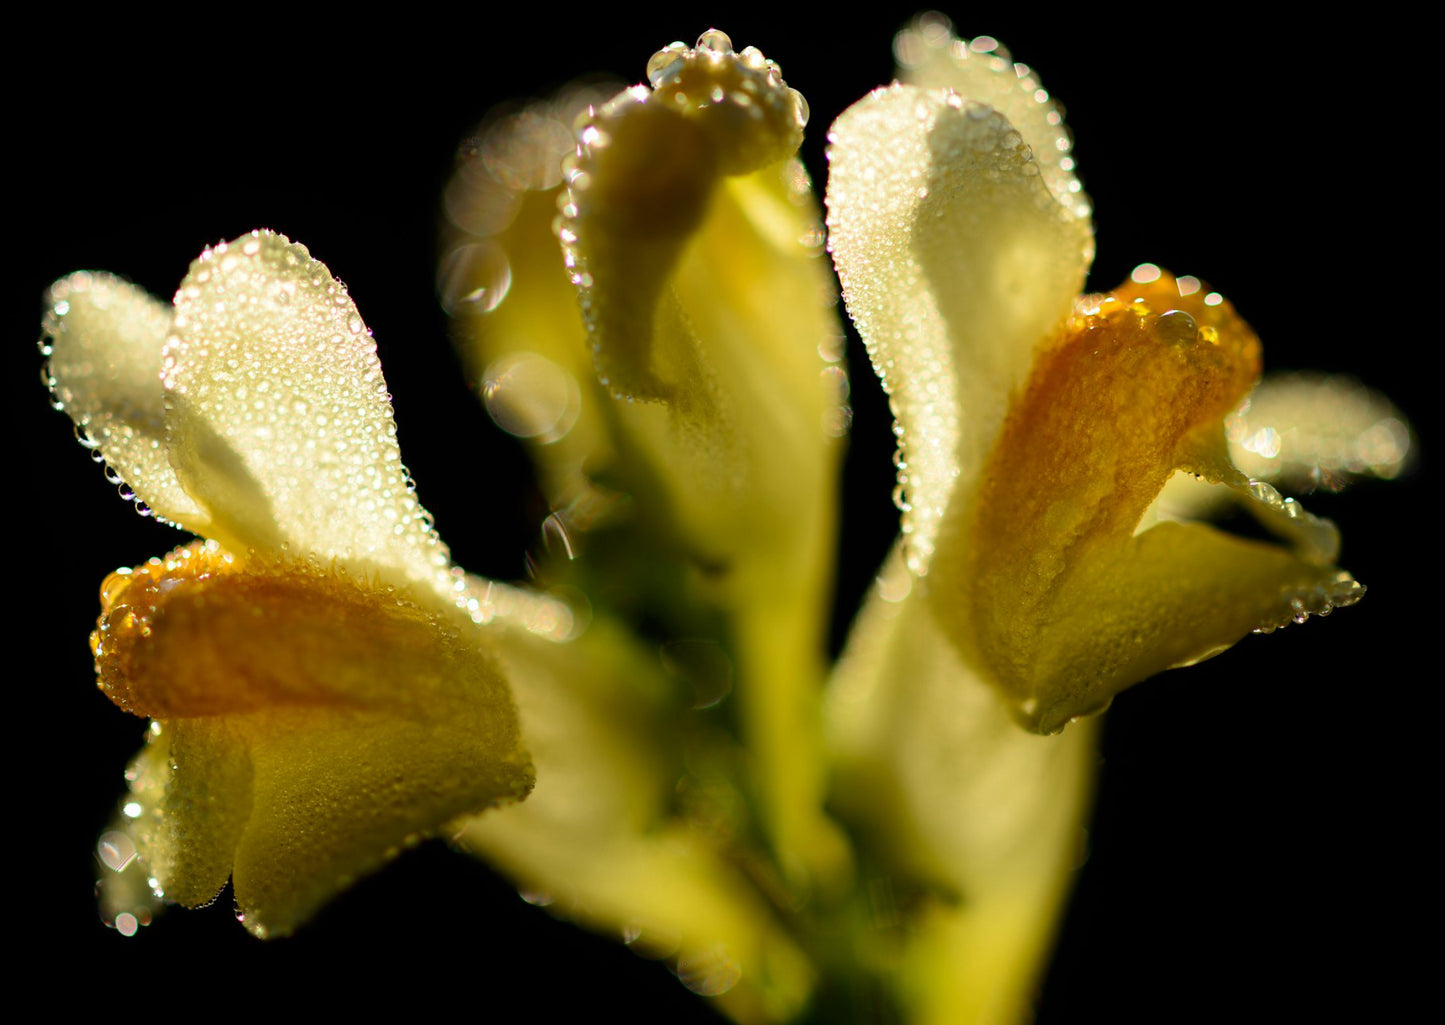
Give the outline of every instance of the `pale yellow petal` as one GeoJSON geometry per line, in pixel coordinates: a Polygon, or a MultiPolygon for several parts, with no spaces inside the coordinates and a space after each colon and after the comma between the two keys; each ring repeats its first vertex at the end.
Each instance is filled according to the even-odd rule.
{"type": "Polygon", "coordinates": [[[253,810],[237,849],[233,875],[237,906],[250,930],[263,937],[290,933],[337,893],[419,841],[439,834],[451,819],[524,796],[532,781],[529,767],[516,761],[514,730],[501,730],[484,707],[458,703],[424,717],[402,717],[391,713],[290,707],[239,717],[254,765],[253,810]],[[511,743],[511,759],[497,758],[511,743]]]}
{"type": "Polygon", "coordinates": [[[895,85],[875,92],[845,112],[832,127],[828,195],[830,243],[848,307],[891,402],[901,440],[900,497],[905,512],[903,528],[911,567],[924,572],[934,549],[941,519],[954,492],[969,494],[1005,417],[1009,395],[1025,382],[1037,346],[1069,312],[1093,256],[1089,221],[1051,194],[1037,158],[1005,116],[990,106],[954,94],[895,85]]]}
{"type": "Polygon", "coordinates": [[[1316,489],[1339,490],[1356,477],[1390,478],[1397,476],[1409,463],[1412,439],[1407,419],[1386,397],[1349,377],[1299,373],[1268,376],[1225,422],[1231,458],[1240,471],[1251,478],[1275,482],[1297,493],[1316,489]]]}
{"type": "Polygon", "coordinates": [[[185,489],[211,517],[210,534],[238,554],[287,548],[293,555],[337,559],[380,573],[397,583],[412,583],[450,596],[449,561],[401,463],[390,401],[373,341],[347,291],[304,247],[274,233],[258,231],[208,250],[194,262],[176,296],[176,318],[163,354],[169,457],[185,489]]]}
{"type": "Polygon", "coordinates": [[[1023,136],[1051,193],[1080,219],[1087,219],[1092,208],[1075,173],[1071,136],[1064,123],[1062,108],[1053,100],[1030,68],[1012,60],[1006,50],[992,37],[983,36],[970,40],[957,38],[947,18],[934,12],[921,16],[895,36],[894,50],[900,82],[929,89],[950,89],[963,97],[995,108],[1023,136]]]}
{"type": "Polygon", "coordinates": [[[172,319],[172,308],[124,280],[102,272],[78,272],[56,282],[47,295],[43,329],[49,358],[47,373],[56,405],[70,414],[85,445],[94,448],[146,506],[159,517],[203,534],[208,520],[182,488],[168,460],[165,446],[164,391],[161,379],[161,353],[172,319]]]}
{"type": "Polygon", "coordinates": [[[837,370],[819,353],[835,348],[838,334],[817,212],[805,173],[791,158],[801,138],[805,110],[760,52],[701,47],[662,51],[650,67],[655,90],[640,86],[618,95],[581,129],[560,231],[572,280],[577,286],[599,380],[617,400],[611,410],[623,462],[613,471],[644,497],[703,562],[725,565],[745,547],[770,546],[806,534],[836,466],[834,437],[839,433],[837,370]]]}
{"type": "Polygon", "coordinates": [[[1235,538],[1202,524],[1162,523],[1131,539],[1124,547],[1081,557],[1076,571],[1059,586],[1046,616],[1026,631],[1036,659],[1027,669],[1033,688],[1022,713],[1040,732],[1056,732],[1072,719],[1104,707],[1116,692],[1169,668],[1192,664],[1221,652],[1252,631],[1268,631],[1355,603],[1365,589],[1337,567],[1315,564],[1280,546],[1235,538]]]}
{"type": "Polygon", "coordinates": [[[192,908],[212,902],[230,878],[236,850],[253,810],[253,770],[247,742],[235,724],[226,719],[210,718],[153,724],[146,745],[129,768],[130,792],[123,806],[130,821],[129,828],[145,870],[164,899],[192,908]]]}
{"type": "Polygon", "coordinates": [[[980,669],[961,658],[921,591],[933,578],[913,579],[895,549],[861,612],[831,684],[827,713],[835,769],[833,799],[845,819],[876,841],[873,853],[890,884],[872,900],[879,922],[899,945],[879,958],[898,983],[909,1021],[945,1025],[961,1022],[1013,1023],[1025,1019],[1057,925],[1077,854],[1092,785],[1095,739],[1089,726],[1056,737],[1034,737],[1019,730],[980,669]]]}
{"type": "Polygon", "coordinates": [[[736,53],[721,33],[709,32],[694,47],[669,46],[648,64],[653,89],[634,87],[602,107],[582,126],[560,230],[569,271],[578,290],[599,379],[614,398],[606,407],[618,456],[609,478],[634,498],[634,512],[653,549],[681,552],[707,602],[724,612],[741,681],[738,701],[766,831],[793,879],[840,877],[847,855],[822,812],[822,776],[815,708],[822,679],[839,437],[846,423],[834,293],[823,256],[822,232],[808,179],[794,159],[807,108],[770,61],[752,47],[736,53]]]}

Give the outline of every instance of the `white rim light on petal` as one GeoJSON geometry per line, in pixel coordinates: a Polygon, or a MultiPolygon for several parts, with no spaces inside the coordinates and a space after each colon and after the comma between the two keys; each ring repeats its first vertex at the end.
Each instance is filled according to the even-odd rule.
{"type": "Polygon", "coordinates": [[[211,536],[237,551],[279,549],[357,564],[451,595],[449,557],[415,496],[400,457],[391,405],[372,338],[344,287],[304,247],[272,232],[258,231],[205,251],[194,263],[175,297],[176,319],[163,353],[167,435],[172,463],[184,488],[212,517],[211,536]]]}
{"type": "Polygon", "coordinates": [[[948,19],[935,13],[923,16],[899,33],[894,42],[898,79],[906,84],[931,89],[950,89],[967,98],[997,109],[1013,126],[1029,146],[1050,191],[1079,218],[1089,218],[1092,206],[1073,170],[1072,139],[1064,123],[1062,107],[1055,103],[1029,66],[1012,61],[992,37],[979,37],[971,41],[955,37],[948,19]]]}
{"type": "Polygon", "coordinates": [[[183,489],[167,459],[165,448],[164,391],[160,377],[161,353],[172,319],[172,308],[136,286],[108,273],[80,271],[56,282],[49,291],[43,329],[50,358],[46,374],[57,405],[71,416],[86,443],[97,448],[107,463],[157,516],[200,533],[207,527],[205,515],[183,489]]]}
{"type": "Polygon", "coordinates": [[[1068,315],[1092,259],[1092,232],[1087,217],[1056,201],[1024,139],[997,110],[950,93],[896,85],[876,91],[844,113],[830,130],[829,240],[848,306],[890,399],[901,440],[904,531],[912,570],[925,573],[942,516],[954,490],[968,487],[982,467],[1005,416],[1010,394],[1026,380],[1036,346],[1068,315]]]}

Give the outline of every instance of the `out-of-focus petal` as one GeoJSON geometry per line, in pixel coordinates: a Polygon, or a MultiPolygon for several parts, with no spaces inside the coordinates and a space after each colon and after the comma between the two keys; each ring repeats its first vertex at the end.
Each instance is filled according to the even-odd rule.
{"type": "Polygon", "coordinates": [[[102,689],[122,707],[162,722],[139,766],[133,797],[143,810],[133,828],[138,846],[168,897],[190,905],[207,902],[233,873],[237,902],[249,929],[263,936],[288,933],[324,901],[407,843],[435,834],[449,819],[525,795],[533,778],[506,683],[481,634],[462,609],[417,601],[381,582],[358,581],[336,568],[255,556],[242,568],[213,542],[196,543],[107,582],[101,623],[93,639],[102,689]]]}
{"type": "Polygon", "coordinates": [[[564,187],[563,160],[575,151],[574,121],[591,105],[600,105],[619,91],[616,83],[583,82],[570,85],[553,97],[489,119],[465,145],[445,194],[446,217],[453,231],[438,271],[438,288],[444,307],[454,320],[468,373],[497,426],[523,440],[537,464],[544,495],[569,533],[592,529],[607,502],[595,487],[594,475],[604,474],[614,459],[612,429],[603,406],[611,401],[595,380],[593,360],[573,286],[564,269],[554,223],[564,187]]]}
{"type": "Polygon", "coordinates": [[[962,659],[926,600],[924,583],[913,579],[895,549],[859,615],[833,679],[827,707],[830,745],[836,761],[832,795],[841,815],[879,842],[878,854],[890,868],[889,883],[872,901],[882,935],[898,936],[899,950],[890,952],[910,1021],[940,1025],[957,1022],[1022,1020],[1030,1005],[1077,857],[1092,781],[1095,742],[1091,725],[1080,726],[1057,738],[1034,737],[1018,729],[983,672],[962,659]],[[906,916],[908,929],[886,931],[906,916]]]}
{"type": "Polygon", "coordinates": [[[359,572],[368,568],[399,584],[408,583],[452,595],[449,559],[401,464],[390,400],[373,341],[345,287],[302,246],[272,232],[258,231],[205,251],[191,267],[175,298],[176,317],[162,356],[169,458],[184,488],[210,518],[207,534],[238,554],[286,549],[294,555],[343,560],[359,572]]]}
{"type": "Polygon", "coordinates": [[[1318,489],[1339,490],[1355,477],[1394,478],[1410,463],[1411,431],[1405,416],[1384,396],[1347,376],[1295,373],[1266,376],[1244,404],[1225,421],[1232,462],[1249,478],[1276,482],[1298,494],[1318,489]]]}
{"type": "Polygon", "coordinates": [[[198,533],[205,533],[209,520],[182,488],[168,460],[165,447],[164,390],[160,376],[161,353],[173,316],[172,308],[136,286],[104,272],[78,272],[56,282],[47,295],[43,329],[49,357],[47,373],[56,404],[72,417],[85,444],[95,447],[112,469],[156,515],[198,533]]]}
{"type": "Polygon", "coordinates": [[[829,239],[847,304],[891,402],[901,441],[900,493],[909,561],[916,573],[926,571],[950,496],[972,489],[1005,416],[1008,398],[1026,379],[1038,345],[1066,317],[1082,284],[1094,251],[1088,216],[1050,191],[1040,163],[1017,129],[994,107],[950,93],[897,85],[876,91],[844,113],[830,130],[829,239]]]}
{"type": "Polygon", "coordinates": [[[690,988],[715,998],[739,1020],[786,1020],[801,1006],[812,983],[812,968],[766,904],[728,858],[742,796],[722,782],[702,779],[710,748],[662,675],[660,662],[610,623],[599,623],[564,647],[510,628],[509,617],[500,615],[498,645],[542,783],[524,804],[468,820],[460,840],[513,878],[530,899],[547,905],[550,912],[624,939],[641,952],[674,960],[679,975],[690,988]]]}

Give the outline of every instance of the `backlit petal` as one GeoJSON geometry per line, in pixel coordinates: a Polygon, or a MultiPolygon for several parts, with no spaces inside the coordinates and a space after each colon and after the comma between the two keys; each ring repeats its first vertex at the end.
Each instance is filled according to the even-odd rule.
{"type": "Polygon", "coordinates": [[[1405,417],[1387,398],[1348,376],[1298,373],[1269,375],[1225,424],[1232,459],[1241,472],[1254,479],[1275,481],[1297,493],[1318,489],[1340,490],[1353,478],[1369,476],[1392,479],[1408,466],[1412,447],[1411,430],[1405,417]]]}
{"type": "Polygon", "coordinates": [[[164,389],[160,377],[161,353],[172,319],[173,309],[136,286],[104,272],[78,272],[56,282],[48,292],[43,330],[50,356],[47,371],[55,402],[73,418],[81,435],[157,516],[203,534],[208,526],[207,518],[182,488],[168,460],[165,447],[164,389]]]}
{"type": "Polygon", "coordinates": [[[596,381],[592,355],[572,284],[565,273],[554,223],[564,185],[562,161],[576,150],[572,123],[591,104],[599,105],[617,93],[617,87],[589,83],[566,87],[555,97],[487,122],[464,150],[444,198],[453,235],[437,276],[443,303],[460,331],[460,344],[469,375],[497,426],[522,439],[538,466],[545,496],[569,531],[590,530],[606,503],[592,479],[615,462],[611,425],[606,418],[610,398],[596,381]]]}
{"type": "Polygon", "coordinates": [[[288,547],[294,556],[313,555],[368,568],[399,584],[409,582],[450,595],[449,560],[401,465],[390,401],[373,341],[343,285],[302,246],[271,232],[259,231],[206,251],[195,261],[176,295],[176,318],[162,356],[169,457],[185,490],[211,518],[209,534],[239,555],[288,547]]]}
{"type": "Polygon", "coordinates": [[[964,97],[995,108],[1022,135],[1040,169],[1045,182],[1058,201],[1084,220],[1090,215],[1091,205],[1074,171],[1071,136],[1064,123],[1062,108],[1050,97],[1031,68],[1011,60],[1004,48],[989,36],[970,40],[956,38],[946,17],[933,13],[921,16],[895,36],[894,50],[898,63],[898,79],[904,83],[929,89],[950,89],[964,97]]]}
{"type": "Polygon", "coordinates": [[[1093,256],[1088,218],[1051,193],[1037,158],[1005,116],[990,106],[952,94],[896,85],[875,92],[846,111],[832,127],[828,197],[830,243],[848,306],[890,400],[901,439],[900,487],[909,562],[916,572],[926,571],[942,517],[955,490],[967,495],[977,477],[1006,414],[1008,396],[1025,381],[1037,346],[1068,313],[1093,256]]]}
{"type": "Polygon", "coordinates": [[[839,876],[847,856],[821,811],[823,777],[815,706],[821,686],[828,579],[836,512],[837,439],[845,423],[834,292],[823,258],[821,227],[807,177],[793,158],[807,114],[801,96],[784,84],[777,68],[752,47],[735,54],[722,33],[709,32],[693,48],[670,46],[648,64],[653,88],[633,87],[602,107],[582,126],[560,230],[569,272],[576,283],[600,382],[611,392],[619,487],[631,494],[650,549],[682,549],[688,571],[698,570],[709,602],[726,613],[739,674],[751,684],[739,694],[741,728],[755,751],[751,768],[768,832],[793,878],[839,876]]]}
{"type": "Polygon", "coordinates": [[[651,491],[648,500],[703,562],[726,564],[744,550],[832,532],[825,522],[836,457],[838,386],[819,349],[835,344],[837,330],[819,220],[806,175],[793,159],[806,115],[799,97],[758,52],[701,48],[664,51],[653,59],[654,90],[639,86],[618,95],[581,128],[560,230],[569,271],[578,291],[600,382],[618,400],[610,410],[631,468],[619,468],[633,493],[651,491]]]}
{"type": "Polygon", "coordinates": [[[889,871],[890,888],[874,901],[881,921],[908,914],[909,928],[899,931],[896,965],[909,1020],[937,1025],[959,1022],[1021,1020],[1030,1005],[1040,966],[1052,940],[1080,841],[1092,783],[1095,741],[1091,727],[1074,728],[1059,738],[1040,738],[1019,730],[980,669],[963,660],[925,599],[924,583],[911,578],[897,550],[888,559],[857,620],[831,686],[828,707],[829,736],[836,761],[833,795],[842,817],[874,839],[889,871]]]}

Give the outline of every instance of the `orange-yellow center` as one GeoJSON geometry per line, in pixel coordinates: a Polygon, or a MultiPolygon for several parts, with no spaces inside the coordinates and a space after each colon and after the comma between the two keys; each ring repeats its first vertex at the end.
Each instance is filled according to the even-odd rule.
{"type": "Polygon", "coordinates": [[[1060,334],[1040,351],[1024,391],[1015,397],[978,493],[969,578],[974,624],[981,652],[1004,684],[1021,698],[1032,696],[1050,622],[1067,612],[1052,605],[1075,571],[1106,572],[1112,550],[1128,544],[1144,512],[1176,469],[1195,469],[1221,428],[1224,416],[1239,403],[1259,376],[1261,347],[1254,333],[1220,297],[1201,288],[1183,296],[1175,279],[1167,274],[1144,286],[1131,282],[1108,295],[1083,297],[1060,334]]]}

